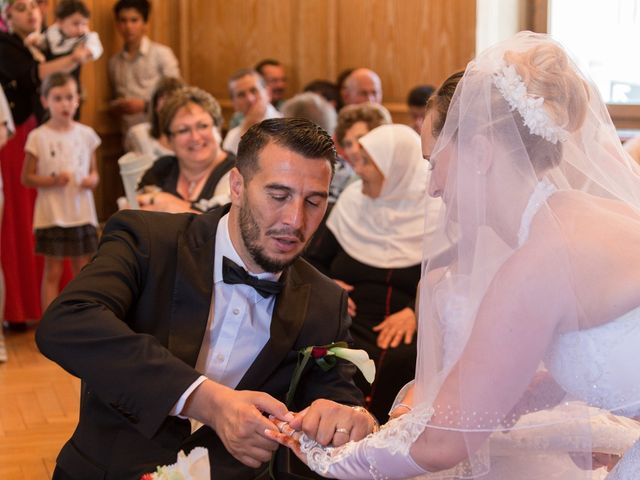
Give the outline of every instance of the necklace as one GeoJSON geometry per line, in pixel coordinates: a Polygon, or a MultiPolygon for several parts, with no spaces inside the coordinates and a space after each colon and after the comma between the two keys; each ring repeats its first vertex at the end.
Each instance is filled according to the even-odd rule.
{"type": "Polygon", "coordinates": [[[191,181],[188,183],[187,192],[190,200],[196,187],[198,182],[196,181],[191,181]]]}
{"type": "Polygon", "coordinates": [[[183,173],[180,174],[181,183],[182,183],[183,194],[186,193],[186,198],[191,201],[194,200],[194,194],[198,192],[198,188],[201,184],[204,179],[207,178],[207,173],[206,171],[193,178],[189,178],[183,173]]]}

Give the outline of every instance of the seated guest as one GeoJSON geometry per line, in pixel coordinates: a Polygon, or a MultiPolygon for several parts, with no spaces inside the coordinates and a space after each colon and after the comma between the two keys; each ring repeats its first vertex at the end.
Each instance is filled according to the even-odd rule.
{"type": "MultiPolygon", "coordinates": [[[[213,480],[250,480],[298,478],[285,473],[291,465],[285,455],[278,455],[271,470],[268,463],[278,446],[264,431],[277,428],[263,412],[282,420],[294,420],[290,411],[306,409],[305,428],[311,438],[338,446],[363,437],[376,429],[375,421],[358,407],[362,396],[351,380],[355,366],[340,360],[328,371],[315,362],[307,364],[288,405],[284,404],[301,348],[350,340],[346,293],[299,257],[324,214],[335,151],[331,137],[310,122],[300,119],[271,119],[253,127],[241,141],[237,167],[231,171],[232,204],[203,215],[173,215],[127,210],[114,215],[107,223],[97,256],[67,287],[43,317],[36,340],[42,353],[82,379],[79,424],[56,459],[55,480],[139,479],[156,466],[175,462],[177,452],[199,446],[207,447],[213,480]],[[204,424],[193,435],[190,420],[204,424]]],[[[313,475],[304,468],[302,479],[313,475]]]]}
{"type": "Polygon", "coordinates": [[[223,143],[223,149],[236,155],[241,136],[253,125],[266,119],[282,117],[281,115],[270,102],[270,97],[263,78],[259,73],[251,69],[241,69],[231,76],[228,84],[230,96],[236,113],[242,114],[242,121],[227,133],[223,143]]]}
{"type": "Polygon", "coordinates": [[[377,104],[367,103],[363,104],[346,106],[340,112],[334,136],[337,144],[340,148],[341,155],[336,166],[336,170],[331,187],[331,198],[335,201],[346,186],[357,178],[351,166],[359,160],[359,138],[380,125],[392,123],[391,116],[387,109],[377,104]]]}
{"type": "Polygon", "coordinates": [[[336,79],[336,86],[338,90],[338,95],[337,110],[339,111],[346,105],[344,100],[346,92],[346,88],[345,84],[347,79],[350,75],[355,69],[353,68],[348,68],[341,71],[338,75],[336,79]]]}
{"type": "MultiPolygon", "coordinates": [[[[311,245],[306,258],[313,264],[349,292],[349,312],[353,320],[351,331],[356,348],[365,349],[376,363],[376,379],[371,387],[359,373],[355,381],[365,395],[368,408],[381,421],[386,419],[397,391],[414,377],[416,357],[416,329],[415,298],[420,274],[425,231],[425,209],[436,215],[441,205],[440,199],[432,199],[427,194],[429,179],[428,165],[421,156],[420,136],[407,126],[395,124],[377,127],[359,140],[363,149],[357,162],[353,166],[360,180],[349,185],[339,198],[329,216],[322,236],[311,245]]],[[[427,228],[427,235],[434,230],[427,228]]]]}
{"type": "Polygon", "coordinates": [[[147,155],[155,159],[161,156],[172,155],[173,151],[169,147],[168,140],[161,130],[159,113],[164,104],[167,97],[173,92],[185,86],[181,79],[173,77],[162,77],[156,85],[151,97],[149,108],[149,121],[132,126],[127,133],[125,141],[125,150],[147,155]]]}
{"type": "Polygon", "coordinates": [[[284,103],[281,110],[284,117],[293,117],[304,118],[311,121],[322,128],[331,135],[333,135],[337,121],[337,114],[334,107],[320,95],[312,92],[305,92],[295,96],[284,103]]]}
{"type": "Polygon", "coordinates": [[[280,110],[284,102],[287,88],[287,79],[284,67],[278,60],[272,59],[264,59],[257,64],[254,68],[263,78],[269,93],[272,105],[277,109],[280,110]]]}
{"type": "Polygon", "coordinates": [[[304,87],[303,91],[316,93],[320,95],[324,98],[337,110],[339,98],[339,90],[336,84],[327,80],[318,79],[311,82],[304,87]]]}
{"type": "Polygon", "coordinates": [[[340,111],[338,118],[338,123],[335,132],[336,141],[341,146],[345,153],[346,160],[352,164],[359,160],[360,145],[358,140],[367,133],[380,125],[392,123],[391,115],[387,109],[381,105],[369,103],[346,106],[340,111]]]}
{"type": "Polygon", "coordinates": [[[357,68],[346,78],[342,92],[344,104],[347,105],[364,103],[368,102],[381,104],[383,95],[381,80],[377,73],[367,68],[357,68]]]}
{"type": "Polygon", "coordinates": [[[419,85],[410,90],[407,98],[407,102],[409,113],[412,119],[412,126],[417,133],[420,134],[422,125],[426,112],[426,105],[427,101],[434,91],[434,87],[430,85],[419,85]]]}
{"type": "Polygon", "coordinates": [[[219,147],[219,132],[222,122],[221,109],[217,101],[208,93],[195,87],[188,87],[175,91],[167,100],[160,113],[160,124],[162,132],[166,135],[171,149],[176,154],[159,158],[143,176],[138,187],[145,192],[138,196],[138,201],[142,209],[175,213],[182,212],[203,212],[215,207],[229,202],[229,188],[228,173],[235,165],[235,156],[219,147]]]}
{"type": "Polygon", "coordinates": [[[122,117],[123,134],[133,125],[144,122],[152,92],[159,79],[164,76],[173,77],[180,77],[178,62],[172,50],[168,47],[152,41],[146,36],[148,22],[151,6],[149,0],[120,0],[113,6],[117,29],[124,41],[123,49],[111,57],[109,61],[109,76],[112,86],[114,99],[110,105],[112,111],[122,117]]]}

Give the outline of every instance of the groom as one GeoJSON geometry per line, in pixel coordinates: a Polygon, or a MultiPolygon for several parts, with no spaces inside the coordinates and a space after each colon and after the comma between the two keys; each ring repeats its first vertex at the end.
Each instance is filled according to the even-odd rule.
{"type": "MultiPolygon", "coordinates": [[[[253,126],[241,140],[236,167],[230,172],[231,205],[202,215],[125,211],[116,215],[107,223],[97,256],[64,291],[46,313],[36,334],[40,351],[83,380],[79,425],[57,458],[54,479],[138,478],[161,464],[175,463],[177,451],[204,444],[208,449],[214,479],[251,479],[261,474],[277,445],[263,431],[275,428],[265,415],[287,420],[291,415],[283,402],[297,361],[297,351],[308,346],[348,340],[347,294],[299,257],[324,215],[336,153],[330,137],[312,123],[299,119],[272,119],[253,126]],[[206,425],[190,435],[196,421],[206,425]]],[[[353,366],[341,362],[326,372],[311,362],[303,374],[291,408],[297,410],[310,406],[303,428],[322,443],[340,444],[363,437],[375,427],[371,416],[347,405],[359,405],[363,399],[352,382],[353,366]]]]}

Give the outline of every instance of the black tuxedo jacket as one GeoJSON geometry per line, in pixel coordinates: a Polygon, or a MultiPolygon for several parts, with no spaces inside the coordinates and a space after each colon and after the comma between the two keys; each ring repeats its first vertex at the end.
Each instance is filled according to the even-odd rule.
{"type": "MultiPolygon", "coordinates": [[[[208,446],[213,475],[216,480],[254,478],[258,472],[244,466],[228,454],[213,431],[205,427],[191,436],[189,421],[168,415],[182,393],[200,376],[194,368],[207,323],[212,295],[215,236],[218,222],[229,208],[221,208],[204,215],[154,213],[135,211],[119,212],[107,223],[97,256],[67,287],[46,312],[36,333],[37,343],[42,353],[83,381],[78,427],[57,457],[57,465],[68,477],[80,479],[138,479],[142,473],[154,471],[156,465],[175,463],[177,451],[199,445],[208,446]]],[[[299,258],[281,277],[284,287],[276,302],[271,324],[271,337],[240,382],[237,389],[264,391],[283,401],[296,363],[298,350],[310,345],[321,345],[336,341],[349,341],[346,292],[299,258]]],[[[354,366],[342,362],[326,373],[310,361],[297,390],[294,409],[301,409],[317,398],[326,398],[350,405],[362,404],[361,394],[352,381],[354,366]]]]}

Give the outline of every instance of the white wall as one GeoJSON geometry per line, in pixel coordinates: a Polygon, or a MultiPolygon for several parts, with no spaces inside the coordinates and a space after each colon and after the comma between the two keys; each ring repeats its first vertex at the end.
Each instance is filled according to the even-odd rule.
{"type": "Polygon", "coordinates": [[[476,54],[484,50],[488,47],[511,36],[521,30],[524,22],[526,5],[524,0],[476,0],[476,54]]]}

